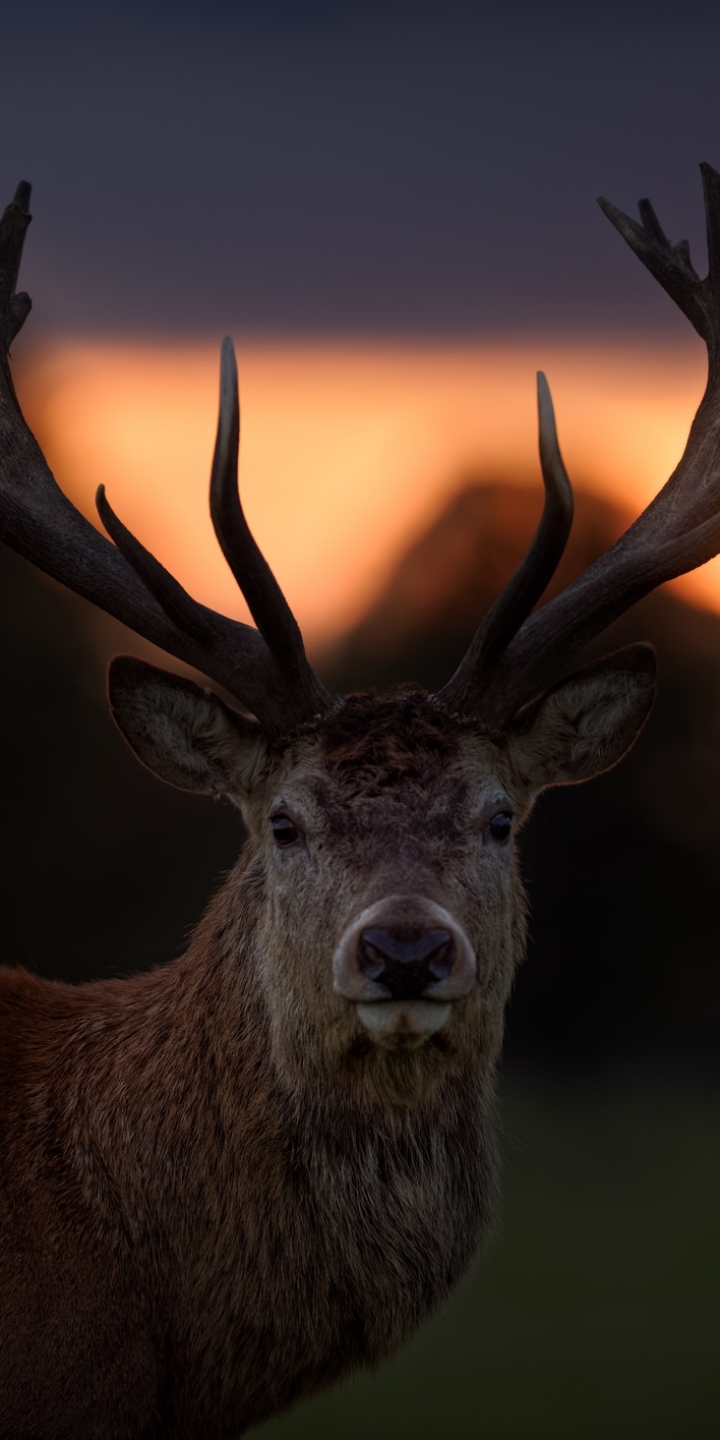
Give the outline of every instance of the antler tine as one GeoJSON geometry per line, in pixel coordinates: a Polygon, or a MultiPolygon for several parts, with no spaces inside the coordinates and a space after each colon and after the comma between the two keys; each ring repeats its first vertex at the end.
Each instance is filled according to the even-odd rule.
{"type": "Polygon", "coordinates": [[[709,265],[707,278],[703,281],[692,266],[687,239],[673,245],[666,237],[648,199],[639,201],[641,225],[627,216],[609,201],[600,196],[598,202],[605,214],[640,259],[685,314],[708,346],[711,371],[717,361],[720,336],[717,316],[720,280],[720,175],[708,163],[701,163],[700,168],[703,185],[709,265]]]}
{"type": "Polygon", "coordinates": [[[25,321],[31,309],[31,298],[24,292],[15,292],[26,231],[32,217],[29,212],[31,188],[28,182],[22,181],[18,186],[12,203],[7,208],[3,217],[2,242],[0,246],[0,327],[8,348],[25,321]]]}
{"type": "Polygon", "coordinates": [[[105,485],[101,484],[97,490],[95,500],[99,517],[115,545],[156,600],[170,621],[188,636],[206,645],[213,643],[214,633],[210,619],[173,576],[136,538],[118,518],[106,497],[105,485]]]}
{"type": "Polygon", "coordinates": [[[216,535],[227,562],[246,600],[256,625],[281,673],[306,695],[315,712],[325,710],[333,701],[308,664],[300,630],[282,591],[250,530],[241,505],[238,486],[238,461],[240,418],[236,357],[232,341],[227,337],[222,341],[220,380],[220,408],[210,487],[210,509],[216,535]]]}
{"type": "Polygon", "coordinates": [[[319,684],[298,686],[281,668],[256,629],[218,614],[194,600],[115,517],[100,486],[98,508],[115,544],[111,544],[77,510],[59,488],[21,412],[10,376],[7,349],[31,309],[28,296],[14,294],[25,235],[31,216],[26,212],[31,188],[23,182],[0,220],[0,521],[2,538],[28,560],[162,649],[216,681],[259,718],[269,736],[279,737],[333,702],[319,684]]]}
{"type": "Polygon", "coordinates": [[[690,265],[687,243],[670,245],[648,201],[641,202],[642,227],[605,201],[600,202],[604,212],[706,340],[709,357],[708,383],[679,465],[656,497],[619,540],[574,583],[527,619],[498,662],[484,691],[480,708],[483,718],[489,725],[502,724],[555,677],[580,649],[641,598],[661,584],[710,560],[720,549],[720,261],[720,176],[706,164],[702,168],[708,236],[709,273],[702,281],[690,265]]]}
{"type": "Polygon", "coordinates": [[[545,490],[545,501],[540,521],[530,549],[513,576],[486,615],[456,673],[436,698],[450,710],[474,712],[482,702],[483,692],[495,665],[547,587],[555,572],[566,547],[573,520],[573,501],[572,488],[559,450],[553,405],[548,383],[543,373],[539,371],[537,381],[540,462],[545,490]]]}
{"type": "Polygon", "coordinates": [[[642,224],[627,216],[612,203],[603,197],[598,197],[598,203],[606,216],[653,275],[683,311],[703,338],[707,339],[706,317],[700,296],[702,283],[691,262],[688,242],[683,240],[674,245],[669,242],[662,229],[652,206],[647,199],[640,200],[639,207],[642,224]]]}

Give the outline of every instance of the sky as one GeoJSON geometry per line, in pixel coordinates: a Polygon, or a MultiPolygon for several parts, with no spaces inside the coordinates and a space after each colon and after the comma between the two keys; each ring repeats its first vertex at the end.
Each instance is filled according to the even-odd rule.
{"type": "Polygon", "coordinates": [[[326,3],[125,0],[122,5],[26,0],[3,15],[0,182],[9,198],[19,178],[33,181],[36,222],[28,244],[25,278],[38,306],[37,329],[209,336],[227,329],[249,332],[473,337],[501,334],[677,331],[671,305],[636,268],[594,203],[604,193],[626,210],[649,193],[674,239],[687,235],[702,257],[703,227],[697,163],[720,163],[720,11],[704,3],[527,4],[326,3]]]}
{"type": "MultiPolygon", "coordinates": [[[[226,331],[238,341],[243,411],[242,489],[248,515],[306,630],[322,639],[356,613],[402,548],[468,473],[526,479],[535,467],[534,371],[548,370],[570,471],[613,498],[642,504],[676,464],[703,382],[703,345],[601,214],[594,197],[604,193],[629,212],[649,194],[671,239],[688,237],[697,268],[705,264],[699,161],[720,162],[720,14],[705,4],[504,5],[364,3],[125,3],[121,6],[26,0],[3,20],[0,181],[8,200],[20,178],[33,182],[33,213],[21,278],[35,308],[13,351],[19,388],[62,485],[87,512],[100,479],[116,508],[200,598],[242,615],[211,548],[205,487],[213,436],[218,342],[226,331]]],[[[693,592],[720,608],[720,565],[693,592]]]]}
{"type": "MultiPolygon", "coordinates": [[[[472,479],[525,483],[541,507],[534,390],[538,348],[553,382],[563,451],[572,479],[610,499],[628,517],[648,503],[679,457],[703,380],[701,347],[598,344],[496,341],[487,346],[295,340],[240,342],[238,352],[243,412],[240,487],[249,522],[293,606],[311,654],[353,622],[386,579],[406,545],[429,525],[452,493],[472,479]]],[[[215,345],[123,342],[113,339],[60,341],[45,350],[21,390],[29,416],[69,496],[92,518],[94,490],[101,479],[121,517],[196,597],[219,611],[248,620],[234,580],[219,555],[208,512],[207,482],[217,406],[218,358],[215,345]]],[[[716,562],[678,584],[697,602],[720,608],[720,564],[716,562]]]]}

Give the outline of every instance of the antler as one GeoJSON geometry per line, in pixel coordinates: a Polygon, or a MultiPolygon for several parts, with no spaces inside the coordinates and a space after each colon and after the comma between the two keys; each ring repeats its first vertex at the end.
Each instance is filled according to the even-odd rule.
{"type": "Polygon", "coordinates": [[[720,174],[702,164],[709,258],[709,275],[702,281],[691,265],[687,242],[670,245],[647,199],[640,202],[641,225],[626,216],[603,198],[598,203],[646,266],[685,313],[707,343],[709,360],[708,383],[679,465],[661,491],[623,536],[567,589],[530,616],[530,611],[555,570],[570,528],[567,504],[551,406],[540,388],[540,448],[547,497],[545,511],[531,552],[485,619],[455,675],[436,697],[445,707],[477,715],[484,723],[500,727],[525,703],[542,690],[586,643],[657,586],[710,560],[720,548],[720,174]],[[550,463],[555,477],[549,484],[547,470],[550,463]]]}
{"type": "Polygon", "coordinates": [[[0,221],[0,523],[4,540],[34,564],[175,657],[188,663],[216,681],[256,715],[269,735],[277,738],[335,703],[309,666],[298,626],[246,523],[237,492],[239,413],[235,356],[229,339],[222,346],[220,410],[211,482],[211,513],[219,542],[259,629],[233,621],[196,602],[124,526],[111,509],[101,485],[97,495],[98,512],[114,544],[103,538],[62,493],[21,413],[10,376],[7,350],[31,309],[30,297],[15,290],[29,214],[30,186],[23,181],[0,221]]]}
{"type": "MultiPolygon", "coordinates": [[[[20,411],[10,377],[7,350],[30,310],[29,296],[14,292],[29,215],[30,187],[23,182],[0,222],[0,516],[3,538],[26,558],[172,655],[202,671],[253,711],[271,737],[278,737],[336,704],[309,666],[297,624],[245,521],[237,489],[239,413],[235,359],[229,339],[222,347],[220,411],[210,490],[211,515],[220,545],[259,629],[237,623],[196,602],[116,517],[100,485],[97,498],[99,514],[114,544],[107,542],[61,493],[20,411]]],[[[530,552],[485,618],[457,672],[436,697],[444,707],[476,715],[484,724],[499,728],[553,679],[580,648],[654,587],[711,559],[720,547],[720,175],[702,165],[709,257],[709,276],[701,281],[692,267],[687,242],[670,245],[648,201],[640,202],[641,225],[601,199],[604,212],[706,340],[709,357],[709,381],[679,466],[655,499],[615,545],[561,594],[531,615],[562,555],[572,522],[572,493],[558,447],[550,394],[543,376],[538,379],[540,455],[545,492],[544,511],[530,552]]]]}

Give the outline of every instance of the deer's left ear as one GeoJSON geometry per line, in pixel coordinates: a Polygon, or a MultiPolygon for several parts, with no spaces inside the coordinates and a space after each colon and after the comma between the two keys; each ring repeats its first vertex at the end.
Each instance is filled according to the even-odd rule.
{"type": "Polygon", "coordinates": [[[636,643],[587,666],[559,683],[520,712],[509,733],[510,751],[529,785],[532,799],[545,787],[579,783],[610,769],[621,760],[633,745],[649,714],[655,695],[656,660],[652,646],[636,643]]]}
{"type": "Polygon", "coordinates": [[[217,695],[187,679],[162,670],[133,657],[119,656],[111,661],[108,677],[109,704],[114,721],[138,759],[160,778],[180,788],[200,793],[237,795],[249,791],[267,750],[260,725],[228,707],[217,695]]]}

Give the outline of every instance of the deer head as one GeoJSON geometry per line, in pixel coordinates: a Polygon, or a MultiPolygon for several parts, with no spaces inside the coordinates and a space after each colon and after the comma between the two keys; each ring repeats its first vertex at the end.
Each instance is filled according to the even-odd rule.
{"type": "Polygon", "coordinates": [[[126,657],[111,663],[109,685],[111,712],[138,757],[163,779],[193,791],[230,797],[243,812],[251,840],[241,862],[241,903],[255,895],[254,922],[264,934],[262,985],[269,1001],[276,1064],[293,1083],[331,1075],[334,1086],[358,1081],[369,1097],[423,1094],[438,1076],[494,1062],[500,1042],[504,1004],[523,945],[524,910],[513,839],[544,787],[582,782],[616,764],[629,749],[649,713],[654,691],[654,656],[638,644],[558,680],[578,650],[650,589],[710,558],[720,547],[719,476],[712,462],[718,429],[718,277],[720,273],[720,177],[703,166],[710,255],[710,276],[702,282],[691,268],[686,246],[671,247],[646,201],[641,228],[602,201],[606,213],[708,341],[710,380],[683,458],[663,490],[623,537],[563,594],[535,610],[564,550],[572,519],[572,492],[559,451],[549,391],[542,375],[538,387],[540,454],[546,504],[529,554],[480,626],[458,671],[435,696],[410,688],[391,697],[331,696],[309,666],[297,624],[247,525],[237,490],[239,413],[234,352],[228,339],[222,346],[219,420],[209,502],[218,542],[248,602],[257,629],[235,622],[198,604],[119,521],[100,486],[96,504],[112,544],[88,524],[60,492],[17,406],[5,352],[29,312],[30,300],[14,291],[28,215],[29,187],[22,184],[3,217],[0,244],[2,352],[0,509],[4,539],[38,566],[221,686],[243,710],[191,682],[126,657]]]}
{"type": "Polygon", "coordinates": [[[501,732],[484,731],[473,717],[444,711],[433,698],[409,689],[393,697],[353,696],[278,741],[206,691],[134,659],[117,658],[110,668],[110,701],[114,716],[136,754],[161,777],[191,790],[230,796],[243,813],[249,835],[236,890],[243,897],[251,883],[261,917],[256,956],[271,1023],[275,1065],[295,1090],[321,1095],[359,1086],[369,1103],[415,1099],[442,1079],[489,1071],[498,1055],[507,993],[524,947],[524,903],[513,838],[544,786],[580,781],[615,763],[631,744],[653,701],[654,658],[649,648],[638,645],[555,687],[501,732]]]}

